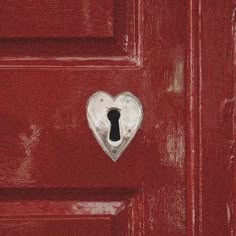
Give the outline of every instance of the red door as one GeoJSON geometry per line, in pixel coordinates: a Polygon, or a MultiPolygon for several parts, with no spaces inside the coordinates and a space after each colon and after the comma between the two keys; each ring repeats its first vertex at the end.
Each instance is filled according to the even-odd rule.
{"type": "Polygon", "coordinates": [[[197,235],[214,236],[233,235],[233,209],[232,185],[228,179],[234,175],[228,169],[231,154],[230,144],[232,140],[232,113],[227,112],[228,101],[233,98],[232,57],[232,16],[234,7],[231,0],[181,0],[177,1],[167,0],[59,0],[39,1],[22,0],[8,1],[0,0],[0,228],[0,235],[41,235],[117,236],[128,235],[164,236],[197,235]],[[112,161],[99,145],[89,127],[86,115],[87,100],[97,91],[104,91],[114,96],[126,91],[131,92],[141,101],[144,114],[141,126],[131,143],[116,162],[112,161]]]}

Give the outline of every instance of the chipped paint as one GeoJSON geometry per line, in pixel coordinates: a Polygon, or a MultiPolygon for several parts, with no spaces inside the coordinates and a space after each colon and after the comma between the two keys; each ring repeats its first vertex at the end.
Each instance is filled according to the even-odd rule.
{"type": "Polygon", "coordinates": [[[32,166],[33,162],[33,152],[38,144],[41,132],[40,128],[37,125],[33,124],[31,125],[30,126],[31,134],[32,135],[28,136],[24,133],[21,133],[19,136],[21,142],[22,148],[24,151],[25,155],[22,159],[20,166],[17,169],[15,173],[14,181],[21,182],[32,182],[31,173],[32,166]]]}
{"type": "Polygon", "coordinates": [[[124,35],[126,36],[123,36],[122,43],[122,47],[125,52],[128,52],[128,49],[129,39],[128,35],[124,35]]]}
{"type": "Polygon", "coordinates": [[[141,236],[145,235],[144,220],[144,193],[142,188],[142,191],[130,200],[130,202],[128,208],[128,234],[126,235],[133,236],[141,236]]]}
{"type": "Polygon", "coordinates": [[[21,138],[22,145],[24,148],[26,157],[29,158],[30,158],[33,150],[38,143],[39,142],[40,132],[41,132],[40,129],[37,125],[32,124],[30,127],[30,129],[32,132],[33,133],[29,136],[28,137],[25,133],[21,133],[19,136],[20,140],[21,138]]]}
{"type": "Polygon", "coordinates": [[[72,205],[72,211],[74,214],[83,215],[116,215],[120,212],[125,208],[125,202],[78,202],[72,205]]]}

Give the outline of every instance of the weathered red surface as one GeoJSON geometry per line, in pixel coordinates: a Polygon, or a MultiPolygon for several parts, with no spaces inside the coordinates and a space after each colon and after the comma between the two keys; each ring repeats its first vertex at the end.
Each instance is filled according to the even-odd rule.
{"type": "Polygon", "coordinates": [[[233,92],[231,45],[231,33],[232,3],[228,0],[184,1],[140,0],[118,1],[114,5],[114,37],[109,41],[95,38],[84,40],[58,39],[48,41],[42,37],[39,41],[28,37],[24,42],[19,39],[9,40],[0,40],[1,51],[0,99],[0,234],[39,235],[54,235],[61,231],[63,235],[133,235],[161,236],[200,235],[229,235],[226,206],[228,199],[227,170],[228,144],[232,137],[232,127],[228,120],[222,122],[220,109],[226,98],[232,98],[233,92]],[[141,128],[132,142],[119,160],[115,163],[102,151],[88,127],[86,117],[86,101],[93,93],[102,90],[115,95],[124,91],[130,91],[141,100],[144,110],[144,119],[141,128]]]}
{"type": "Polygon", "coordinates": [[[48,1],[43,1],[17,0],[8,2],[4,1],[1,1],[0,29],[0,38],[45,38],[49,37],[58,38],[62,37],[66,38],[75,37],[109,37],[113,36],[113,0],[106,0],[100,1],[98,5],[96,0],[82,0],[78,1],[74,0],[48,1]]]}
{"type": "Polygon", "coordinates": [[[190,1],[189,24],[189,54],[187,76],[187,101],[188,105],[187,116],[188,133],[187,138],[188,142],[186,159],[187,165],[187,184],[188,188],[187,203],[187,234],[192,235],[231,235],[230,229],[232,222],[232,218],[227,212],[231,202],[230,193],[233,187],[230,183],[229,163],[232,150],[232,113],[224,115],[223,108],[227,100],[231,100],[234,97],[232,67],[233,63],[232,56],[232,24],[233,6],[231,1],[214,1],[190,1]]]}

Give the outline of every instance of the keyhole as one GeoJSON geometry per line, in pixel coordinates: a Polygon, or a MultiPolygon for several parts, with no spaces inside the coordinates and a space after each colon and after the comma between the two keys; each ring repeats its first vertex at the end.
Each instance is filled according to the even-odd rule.
{"type": "Polygon", "coordinates": [[[119,124],[120,112],[116,109],[112,109],[108,112],[107,116],[111,124],[111,127],[109,137],[110,140],[116,142],[114,141],[119,141],[120,139],[120,131],[119,124]]]}

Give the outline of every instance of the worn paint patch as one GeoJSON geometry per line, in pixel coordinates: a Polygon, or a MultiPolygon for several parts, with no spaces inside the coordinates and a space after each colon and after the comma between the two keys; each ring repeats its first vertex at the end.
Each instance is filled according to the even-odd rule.
{"type": "Polygon", "coordinates": [[[185,64],[184,56],[181,50],[177,48],[176,51],[175,55],[175,59],[173,63],[173,69],[171,81],[172,81],[170,85],[167,90],[167,92],[170,92],[180,94],[183,92],[184,88],[184,62],[185,64]]]}
{"type": "Polygon", "coordinates": [[[160,235],[164,235],[163,233],[171,235],[177,232],[180,233],[177,235],[183,235],[183,232],[185,232],[185,198],[183,188],[179,185],[174,186],[164,186],[161,188],[155,188],[145,194],[146,198],[147,212],[146,210],[147,224],[147,229],[148,235],[156,235],[156,232],[162,232],[160,235]],[[164,228],[164,224],[168,226],[167,228],[164,228]]]}
{"type": "Polygon", "coordinates": [[[22,159],[20,165],[17,169],[15,173],[14,182],[18,182],[25,183],[32,182],[31,171],[33,163],[33,153],[37,145],[38,145],[41,132],[40,128],[37,125],[33,124],[31,126],[30,124],[31,135],[29,136],[24,133],[21,133],[19,136],[22,147],[22,148],[24,151],[25,155],[22,159]]]}
{"type": "Polygon", "coordinates": [[[123,202],[78,202],[72,205],[72,212],[79,215],[84,215],[88,214],[89,215],[116,215],[125,208],[125,203],[123,202]]]}
{"type": "Polygon", "coordinates": [[[80,125],[81,125],[80,118],[76,112],[73,113],[68,111],[56,111],[53,116],[53,120],[52,125],[54,129],[59,130],[68,130],[68,131],[72,130],[79,129],[80,125]]]}
{"type": "Polygon", "coordinates": [[[176,124],[172,122],[171,121],[168,125],[167,129],[166,144],[166,153],[165,157],[162,157],[161,161],[164,165],[172,167],[176,167],[181,170],[183,170],[184,165],[185,149],[185,134],[183,126],[180,124],[176,124]]]}

